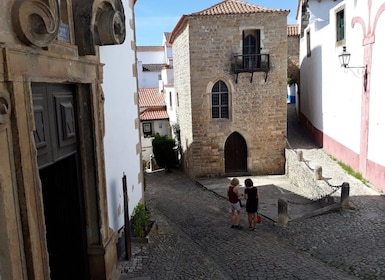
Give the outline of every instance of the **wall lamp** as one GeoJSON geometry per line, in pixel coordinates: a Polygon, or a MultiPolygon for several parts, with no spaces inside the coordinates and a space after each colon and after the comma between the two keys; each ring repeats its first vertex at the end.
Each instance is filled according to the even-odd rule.
{"type": "Polygon", "coordinates": [[[367,91],[368,76],[367,65],[363,66],[349,66],[350,58],[351,54],[347,51],[346,50],[346,46],[343,46],[343,50],[341,54],[339,54],[339,58],[341,66],[341,67],[348,68],[359,68],[364,69],[363,79],[363,84],[365,92],[367,91]]]}
{"type": "Polygon", "coordinates": [[[367,66],[366,65],[364,66],[360,66],[352,67],[354,66],[349,66],[350,58],[351,54],[346,50],[346,46],[343,46],[343,50],[341,54],[339,54],[339,58],[341,66],[341,67],[348,68],[365,68],[366,70],[367,66]]]}

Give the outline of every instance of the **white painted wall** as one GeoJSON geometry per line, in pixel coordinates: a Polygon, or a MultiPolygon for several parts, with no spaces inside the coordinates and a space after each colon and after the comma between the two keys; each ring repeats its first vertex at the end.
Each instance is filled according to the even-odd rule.
{"type": "MultiPolygon", "coordinates": [[[[312,123],[317,128],[355,152],[359,152],[360,138],[360,120],[362,80],[355,70],[341,69],[338,57],[343,48],[335,46],[335,13],[333,8],[328,17],[329,23],[321,29],[316,30],[317,20],[313,18],[313,23],[309,25],[311,33],[311,56],[307,58],[306,43],[306,34],[301,40],[300,59],[302,61],[301,70],[301,110],[312,123]]],[[[363,55],[362,44],[352,43],[357,40],[353,34],[347,34],[347,39],[348,51],[352,53],[351,64],[362,64],[362,59],[363,55]]],[[[309,7],[313,12],[313,16],[319,13],[314,11],[321,4],[317,1],[309,1],[309,7]]],[[[331,4],[338,3],[330,0],[328,5],[324,5],[329,8],[331,4]]],[[[347,23],[352,20],[347,14],[347,23]]],[[[335,5],[335,9],[344,2],[335,5]]],[[[329,1],[322,1],[323,4],[329,1]]],[[[324,15],[324,11],[320,14],[324,15]]]]}
{"type": "Polygon", "coordinates": [[[158,87],[159,77],[161,73],[160,71],[154,72],[147,71],[143,71],[143,64],[164,64],[166,59],[165,58],[165,54],[163,50],[158,51],[137,51],[137,57],[138,65],[137,63],[138,79],[138,87],[143,88],[158,87]]]}
{"type": "MultiPolygon", "coordinates": [[[[385,57],[384,53],[385,47],[385,12],[383,12],[380,17],[377,23],[376,30],[375,44],[373,46],[373,54],[371,74],[371,86],[370,105],[369,128],[369,142],[368,159],[373,161],[385,167],[385,112],[384,108],[385,104],[385,84],[384,67],[385,57]]],[[[374,0],[372,4],[372,21],[374,20],[375,14],[374,14],[385,1],[376,1],[374,0]]],[[[360,1],[358,1],[356,10],[367,11],[367,5],[365,5],[360,1]]],[[[362,30],[359,25],[352,30],[360,36],[362,36],[362,30]]],[[[367,12],[362,14],[367,17],[367,12]]]]}
{"type": "Polygon", "coordinates": [[[164,87],[165,97],[167,112],[169,117],[170,125],[172,125],[176,123],[177,121],[177,100],[176,96],[175,89],[172,85],[172,87],[166,87],[168,86],[164,87]]]}
{"type": "Polygon", "coordinates": [[[138,51],[137,53],[137,57],[138,61],[140,61],[144,64],[160,64],[165,63],[165,59],[166,61],[163,50],[164,49],[157,51],[138,51]]]}
{"type": "MultiPolygon", "coordinates": [[[[369,24],[368,0],[342,1],[325,0],[321,1],[311,0],[308,5],[311,12],[309,28],[311,32],[311,56],[307,57],[306,44],[306,34],[300,42],[301,80],[301,110],[314,126],[328,136],[358,154],[360,153],[361,101],[363,93],[361,69],[345,69],[340,67],[338,56],[342,51],[342,46],[336,46],[335,40],[336,32],[335,9],[345,4],[346,48],[351,54],[350,66],[364,66],[363,27],[358,24],[353,28],[351,24],[352,18],[357,16],[362,17],[367,29],[370,23],[372,29],[375,16],[378,9],[385,2],[385,0],[372,0],[371,20],[369,24]],[[328,10],[328,16],[324,13],[328,10]],[[320,28],[320,22],[324,22],[320,28]]],[[[371,82],[369,128],[368,159],[385,167],[385,112],[384,108],[385,100],[385,81],[383,73],[385,41],[385,11],[378,20],[375,32],[376,36],[373,46],[372,68],[370,74],[371,82]]]]}
{"type": "Polygon", "coordinates": [[[138,86],[141,88],[149,88],[158,87],[159,81],[159,76],[161,72],[156,72],[144,71],[146,72],[141,71],[139,72],[138,73],[138,86]]]}
{"type": "Polygon", "coordinates": [[[127,176],[127,183],[129,203],[129,210],[131,215],[134,208],[143,197],[143,187],[141,179],[142,173],[140,153],[137,152],[137,148],[140,144],[139,130],[135,126],[135,122],[138,118],[138,106],[135,102],[135,96],[137,93],[137,80],[132,70],[136,61],[135,52],[132,48],[131,42],[134,41],[134,33],[129,24],[133,19],[133,12],[127,3],[130,1],[122,1],[124,7],[126,19],[126,38],[124,44],[115,46],[104,46],[100,48],[100,52],[101,62],[105,64],[104,69],[104,80],[102,85],[105,97],[105,102],[104,106],[105,114],[105,135],[104,142],[106,175],[108,202],[109,225],[114,231],[118,231],[124,224],[124,206],[122,180],[124,172],[127,176]]]}

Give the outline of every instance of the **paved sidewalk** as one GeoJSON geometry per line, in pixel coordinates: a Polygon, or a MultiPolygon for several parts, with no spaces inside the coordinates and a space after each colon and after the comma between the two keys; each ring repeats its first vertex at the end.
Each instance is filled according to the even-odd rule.
{"type": "MultiPolygon", "coordinates": [[[[299,203],[292,206],[289,202],[289,212],[290,220],[298,219],[306,213],[311,213],[320,208],[319,204],[305,197],[303,193],[296,192],[296,190],[285,175],[271,175],[267,176],[253,176],[237,177],[240,181],[240,192],[244,194],[244,180],[250,177],[258,188],[260,196],[259,212],[262,216],[276,223],[278,219],[278,199],[283,199],[297,203],[299,203]]],[[[198,184],[219,195],[226,199],[227,194],[226,193],[232,177],[226,177],[224,178],[199,178],[197,181],[198,184]]],[[[244,205],[246,204],[244,199],[242,199],[244,205]]]]}
{"type": "MultiPolygon", "coordinates": [[[[282,198],[288,201],[289,211],[288,211],[290,220],[297,220],[306,215],[320,209],[322,205],[312,200],[317,200],[321,195],[326,195],[333,192],[334,188],[322,188],[315,186],[300,187],[285,175],[270,175],[268,176],[254,176],[236,177],[240,180],[241,190],[243,194],[244,179],[251,178],[259,190],[261,198],[260,203],[260,212],[264,217],[276,222],[278,218],[278,199],[282,198]]],[[[335,186],[340,186],[344,181],[350,184],[350,199],[352,207],[360,208],[364,206],[366,199],[361,199],[364,197],[382,195],[373,185],[365,184],[351,176],[339,166],[337,162],[334,160],[320,148],[316,146],[299,124],[297,120],[295,109],[295,104],[288,104],[288,145],[287,153],[295,153],[302,150],[304,160],[309,167],[313,169],[317,166],[322,166],[322,174],[328,184],[335,186]]],[[[232,177],[225,177],[223,178],[198,178],[197,183],[225,198],[226,198],[226,192],[232,177]]],[[[336,203],[339,203],[341,192],[339,190],[332,193],[336,203]]]]}

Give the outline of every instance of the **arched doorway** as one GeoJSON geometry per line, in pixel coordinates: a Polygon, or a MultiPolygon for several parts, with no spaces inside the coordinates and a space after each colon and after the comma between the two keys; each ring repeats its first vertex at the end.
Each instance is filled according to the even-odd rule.
{"type": "Polygon", "coordinates": [[[227,174],[234,173],[238,174],[243,173],[247,173],[247,147],[246,142],[242,135],[237,132],[233,132],[227,139],[225,143],[225,173],[227,174]]]}
{"type": "Polygon", "coordinates": [[[86,222],[84,203],[83,190],[77,142],[76,114],[74,105],[75,95],[75,87],[70,85],[57,84],[32,83],[32,92],[36,130],[34,135],[37,152],[37,159],[42,190],[47,244],[49,257],[50,279],[54,280],[69,279],[75,276],[81,279],[90,279],[89,273],[87,251],[86,222]]]}

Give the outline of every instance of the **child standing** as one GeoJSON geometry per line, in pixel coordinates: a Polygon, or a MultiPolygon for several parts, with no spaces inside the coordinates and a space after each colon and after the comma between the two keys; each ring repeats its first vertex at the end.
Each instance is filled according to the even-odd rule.
{"type": "Polygon", "coordinates": [[[228,199],[230,203],[231,209],[231,218],[230,216],[231,224],[231,228],[235,228],[239,229],[243,228],[240,225],[241,208],[239,200],[240,196],[239,189],[238,190],[239,181],[237,178],[233,178],[230,183],[230,185],[227,192],[228,199]]]}
{"type": "Polygon", "coordinates": [[[258,205],[259,199],[259,195],[257,187],[253,186],[253,181],[249,178],[244,181],[245,186],[244,197],[246,200],[246,209],[248,216],[249,230],[254,230],[256,226],[257,222],[258,205]]]}

